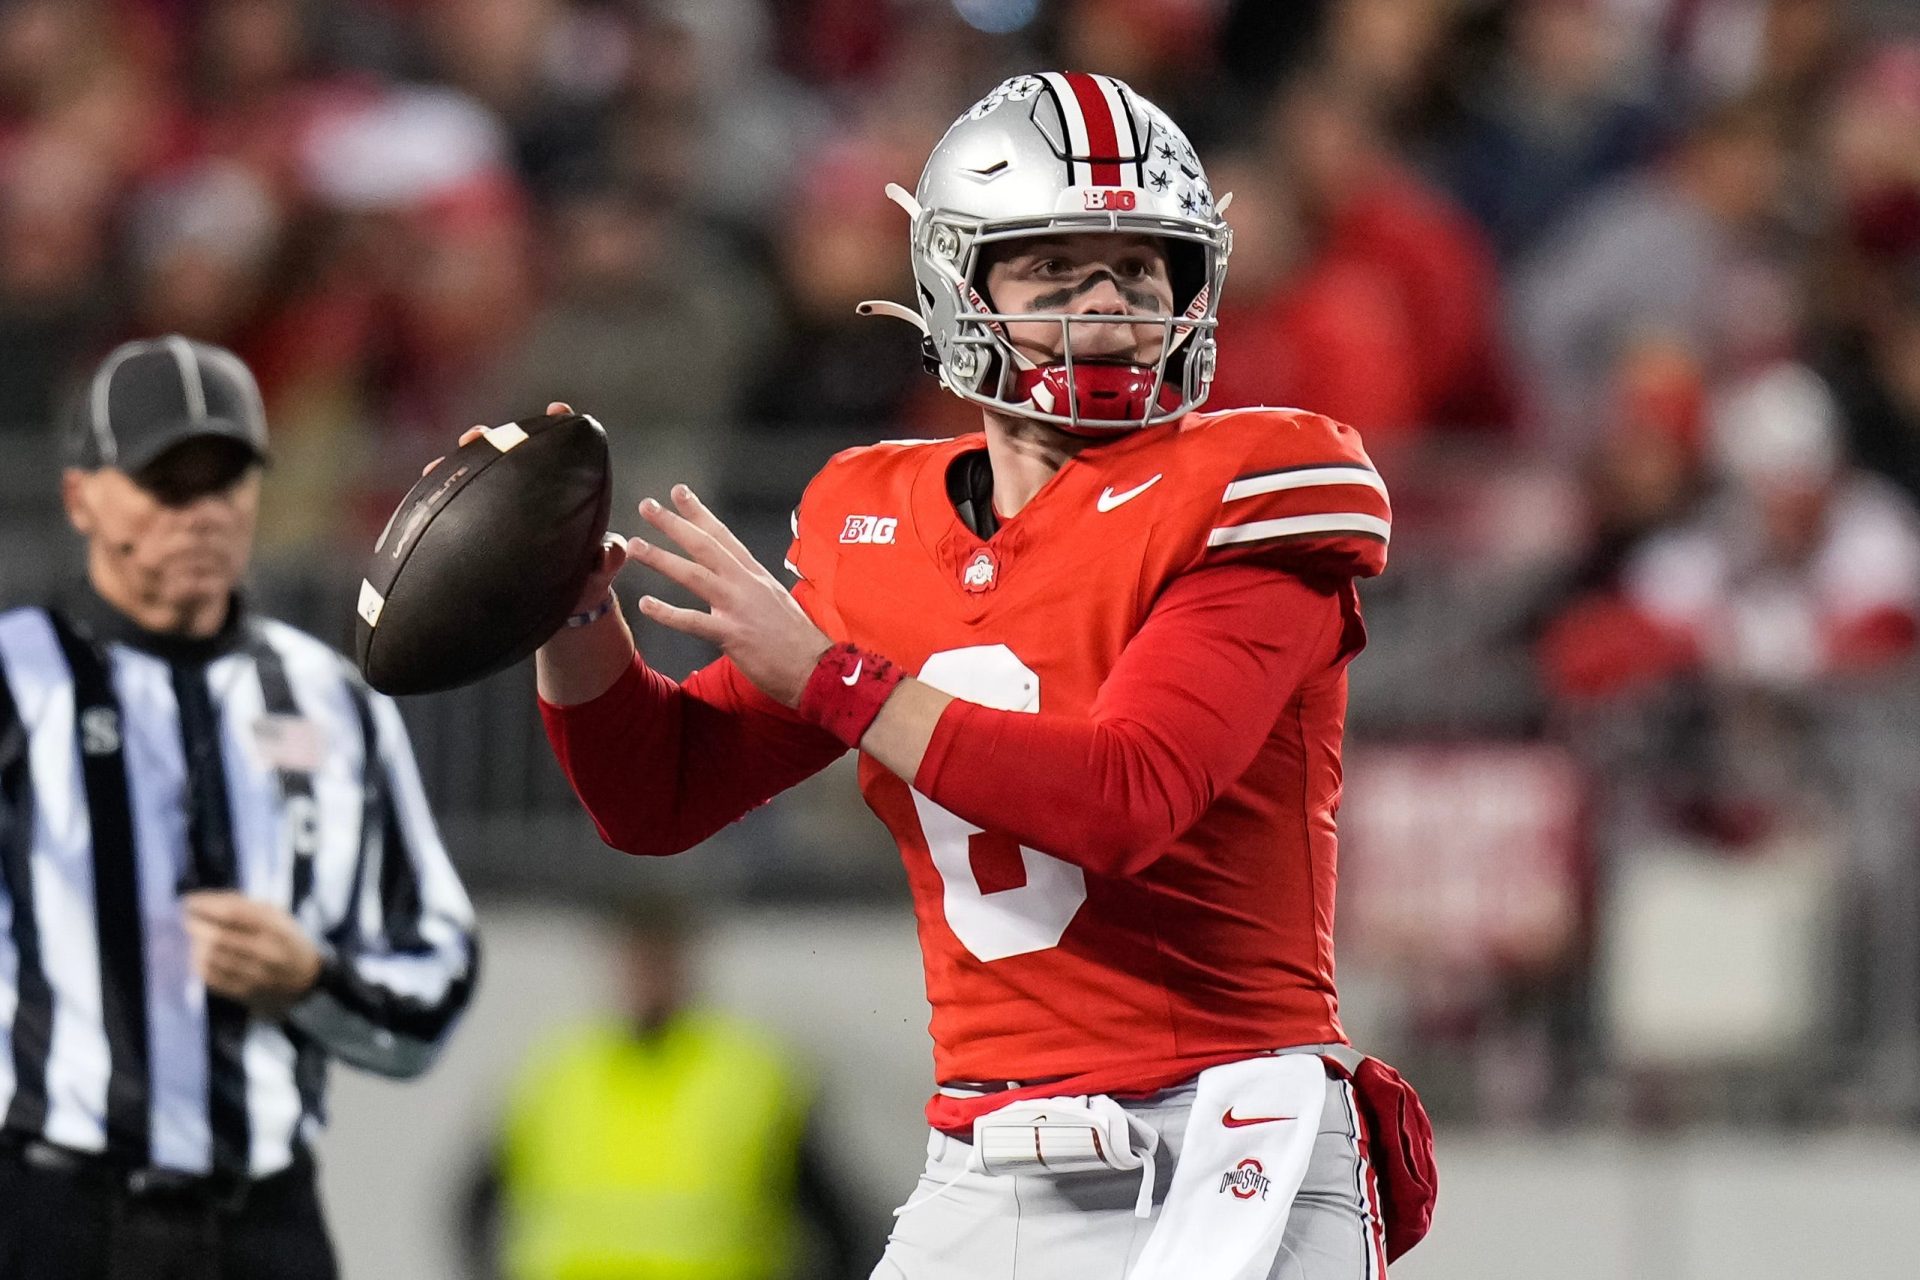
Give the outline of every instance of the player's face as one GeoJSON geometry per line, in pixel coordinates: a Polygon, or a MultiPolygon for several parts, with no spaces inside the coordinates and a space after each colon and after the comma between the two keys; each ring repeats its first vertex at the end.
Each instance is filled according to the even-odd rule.
{"type": "MultiPolygon", "coordinates": [[[[986,273],[986,291],[997,311],[1008,314],[1044,313],[1089,316],[1168,315],[1173,308],[1173,290],[1165,248],[1158,238],[1135,234],[1085,233],[1010,242],[995,249],[986,273]]],[[[1067,325],[1074,358],[1152,364],[1159,359],[1166,336],[1162,325],[1097,322],[1067,325]]],[[[1040,366],[1061,363],[1067,338],[1058,322],[1008,323],[1008,339],[1017,350],[1040,366]]]]}

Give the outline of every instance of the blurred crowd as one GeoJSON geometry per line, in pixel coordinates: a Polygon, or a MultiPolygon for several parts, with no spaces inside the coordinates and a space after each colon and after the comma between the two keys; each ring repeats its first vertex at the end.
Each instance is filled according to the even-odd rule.
{"type": "Polygon", "coordinates": [[[1858,947],[1836,958],[1839,1044],[1920,1045],[1910,998],[1920,967],[1897,921],[1920,913],[1906,679],[1920,613],[1920,12],[1894,0],[331,0],[4,0],[0,24],[0,432],[37,440],[64,410],[74,374],[122,338],[173,330],[233,347],[259,372],[276,441],[265,538],[282,551],[364,547],[416,470],[469,422],[505,420],[562,397],[607,423],[628,481],[792,496],[828,450],[881,437],[971,430],[978,417],[924,375],[910,329],[853,315],[861,299],[911,296],[902,220],[881,188],[912,181],[950,119],[1009,72],[1062,65],[1119,75],[1188,127],[1235,226],[1213,405],[1300,404],[1358,425],[1395,492],[1397,573],[1380,585],[1374,678],[1394,696],[1358,703],[1357,734],[1544,742],[1570,753],[1587,822],[1552,855],[1567,864],[1560,925],[1481,952],[1474,984],[1408,1015],[1434,1038],[1495,1019],[1543,1040],[1544,1078],[1594,1056],[1606,1016],[1658,1038],[1659,997],[1606,1014],[1607,903],[1634,900],[1624,847],[1748,868],[1773,849],[1825,848],[1810,894],[1858,947]],[[1475,684],[1491,652],[1519,655],[1475,684]]]}
{"type": "Polygon", "coordinates": [[[235,347],[260,371],[280,454],[277,540],[362,535],[402,475],[461,425],[566,395],[645,448],[658,473],[711,472],[730,432],[818,425],[855,442],[895,428],[968,429],[973,416],[922,376],[909,332],[853,317],[855,301],[907,293],[902,224],[880,188],[911,180],[950,117],[1005,72],[1045,63],[1117,73],[1185,122],[1238,207],[1216,404],[1301,404],[1354,422],[1385,461],[1441,439],[1489,437],[1578,478],[1601,574],[1650,526],[1679,523],[1719,477],[1863,465],[1912,494],[1920,490],[1914,350],[1920,299],[1920,44],[1870,4],[1822,0],[1018,0],[343,0],[11,0],[0,8],[0,317],[8,427],[31,429],[58,417],[74,371],[127,334],[174,330],[235,347]],[[1729,446],[1716,404],[1789,361],[1808,366],[1830,438],[1729,446]]]}

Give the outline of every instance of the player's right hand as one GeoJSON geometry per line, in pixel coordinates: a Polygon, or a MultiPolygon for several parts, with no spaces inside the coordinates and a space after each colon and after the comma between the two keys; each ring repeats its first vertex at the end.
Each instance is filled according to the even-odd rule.
{"type": "MultiPolygon", "coordinates": [[[[572,611],[576,613],[585,612],[596,606],[604,599],[619,571],[628,561],[625,536],[609,532],[603,540],[599,558],[585,583],[572,611]]],[[[474,425],[458,436],[457,446],[464,447],[489,429],[483,425],[474,425]]],[[[566,402],[550,402],[545,411],[549,415],[573,412],[566,402]]],[[[445,460],[444,454],[427,463],[422,470],[423,477],[445,460]]]]}

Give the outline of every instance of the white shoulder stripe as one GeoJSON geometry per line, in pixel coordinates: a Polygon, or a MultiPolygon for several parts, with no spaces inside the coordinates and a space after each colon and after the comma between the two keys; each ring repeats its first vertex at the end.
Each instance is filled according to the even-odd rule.
{"type": "Polygon", "coordinates": [[[1222,501],[1230,501],[1270,493],[1310,487],[1341,485],[1359,485],[1371,488],[1386,496],[1385,484],[1375,471],[1365,467],[1336,465],[1299,468],[1238,479],[1227,485],[1222,501]]]}
{"type": "Polygon", "coordinates": [[[1210,532],[1207,545],[1213,547],[1275,538],[1313,534],[1364,534],[1388,541],[1391,527],[1387,521],[1361,513],[1325,513],[1288,517],[1214,528],[1210,532]]]}
{"type": "Polygon", "coordinates": [[[786,570],[792,574],[795,579],[805,581],[804,576],[794,563],[790,560],[783,560],[783,565],[786,570]]]}

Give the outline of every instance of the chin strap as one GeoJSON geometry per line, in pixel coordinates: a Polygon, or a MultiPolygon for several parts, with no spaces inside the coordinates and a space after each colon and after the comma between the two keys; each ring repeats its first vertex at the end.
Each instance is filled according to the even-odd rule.
{"type": "Polygon", "coordinates": [[[882,299],[864,301],[856,305],[855,310],[857,315],[890,317],[909,323],[919,332],[921,353],[924,369],[946,385],[947,376],[925,320],[917,311],[897,302],[882,299]]]}
{"type": "Polygon", "coordinates": [[[856,314],[863,316],[885,316],[904,321],[914,326],[924,337],[928,335],[928,328],[923,318],[917,311],[897,302],[882,299],[863,301],[856,305],[856,314]]]}
{"type": "Polygon", "coordinates": [[[914,196],[898,184],[890,182],[885,184],[884,191],[887,197],[906,211],[910,218],[917,219],[923,211],[914,196]]]}
{"type": "MultiPolygon", "coordinates": [[[[883,315],[898,320],[904,320],[919,330],[929,370],[939,370],[939,353],[933,350],[927,331],[927,324],[918,311],[882,297],[872,297],[852,309],[855,315],[883,315]]],[[[906,210],[906,217],[913,219],[920,217],[920,202],[898,182],[887,182],[887,198],[906,210]]]]}

